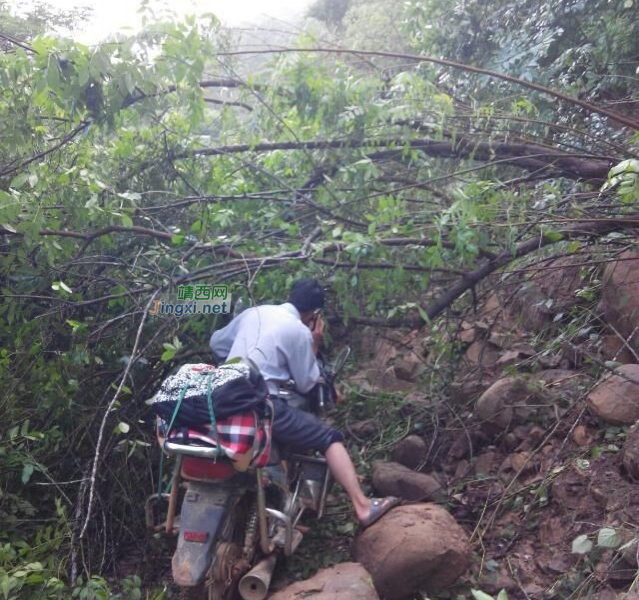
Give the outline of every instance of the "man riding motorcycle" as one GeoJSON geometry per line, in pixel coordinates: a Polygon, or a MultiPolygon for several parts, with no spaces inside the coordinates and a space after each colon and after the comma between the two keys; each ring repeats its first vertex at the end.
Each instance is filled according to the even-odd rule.
{"type": "Polygon", "coordinates": [[[339,431],[323,423],[312,414],[288,405],[279,395],[281,386],[292,379],[298,392],[307,393],[320,382],[320,371],[316,358],[324,334],[324,323],[319,311],[324,305],[324,291],[318,280],[302,279],[293,283],[287,302],[280,305],[262,305],[247,309],[236,317],[225,327],[213,333],[210,343],[213,353],[222,360],[237,357],[255,362],[267,383],[274,410],[273,439],[295,451],[315,450],[323,453],[332,475],[342,486],[350,497],[360,524],[364,527],[371,525],[400,502],[394,497],[368,499],[363,493],[352,462],[343,444],[343,437],[339,431]]]}

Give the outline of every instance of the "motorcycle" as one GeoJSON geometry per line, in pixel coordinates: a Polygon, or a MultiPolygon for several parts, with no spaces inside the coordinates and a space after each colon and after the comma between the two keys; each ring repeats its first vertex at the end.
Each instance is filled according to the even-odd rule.
{"type": "MultiPolygon", "coordinates": [[[[323,516],[331,478],[325,459],[320,455],[288,453],[285,449],[272,444],[269,460],[265,467],[238,472],[230,459],[217,457],[217,448],[176,443],[165,439],[161,444],[166,454],[175,456],[170,492],[149,497],[146,507],[146,522],[150,529],[177,536],[177,546],[172,559],[173,580],[181,589],[181,598],[193,600],[234,600],[239,595],[244,600],[262,600],[266,598],[278,557],[293,555],[304,537],[298,525],[302,515],[310,511],[320,520],[323,516]],[[166,519],[158,524],[159,500],[167,501],[166,519]],[[181,488],[185,490],[178,515],[181,488]]],[[[296,392],[292,382],[279,392],[290,405],[323,416],[335,401],[334,381],[343,368],[350,354],[350,348],[346,347],[338,355],[329,369],[319,359],[323,382],[319,384],[315,397],[303,396],[296,392]]]]}

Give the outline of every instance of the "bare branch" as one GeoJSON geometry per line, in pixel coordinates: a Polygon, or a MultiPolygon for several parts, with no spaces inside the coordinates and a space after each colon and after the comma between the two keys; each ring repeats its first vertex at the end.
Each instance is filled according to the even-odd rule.
{"type": "Polygon", "coordinates": [[[577,237],[598,237],[616,230],[637,226],[639,213],[623,218],[604,219],[593,221],[588,221],[588,225],[578,224],[555,233],[551,236],[547,234],[541,233],[515,247],[513,251],[505,250],[493,259],[488,261],[462,278],[425,309],[426,314],[431,319],[440,315],[456,300],[479,283],[483,279],[500,268],[519,258],[536,251],[546,246],[577,237]]]}
{"type": "Polygon", "coordinates": [[[506,74],[448,60],[427,56],[379,51],[352,50],[325,48],[280,48],[278,49],[244,50],[217,53],[220,56],[229,56],[267,54],[302,53],[348,54],[358,56],[377,56],[391,58],[397,58],[419,62],[427,62],[475,73],[507,81],[581,107],[588,112],[602,115],[616,122],[636,130],[639,129],[639,122],[619,113],[610,111],[538,84],[514,77],[506,74]]]}
{"type": "Polygon", "coordinates": [[[535,144],[517,144],[502,142],[477,142],[463,138],[453,140],[389,138],[381,139],[370,138],[362,140],[314,140],[302,142],[268,142],[256,144],[241,144],[191,150],[171,157],[178,159],[193,156],[214,156],[254,152],[265,152],[279,150],[308,150],[365,148],[370,159],[377,160],[391,158],[400,158],[406,155],[406,149],[419,150],[430,156],[445,158],[455,158],[482,161],[492,161],[496,159],[501,162],[529,170],[537,170],[544,167],[553,170],[558,174],[573,179],[582,179],[604,181],[610,168],[617,159],[613,157],[559,152],[551,148],[535,144]],[[389,150],[381,151],[373,149],[395,147],[389,150]]]}
{"type": "Polygon", "coordinates": [[[0,172],[0,177],[4,177],[12,174],[24,168],[30,164],[39,160],[56,151],[72,141],[75,137],[89,126],[90,122],[83,122],[66,135],[55,145],[23,161],[16,165],[5,168],[5,170],[0,172]]]}

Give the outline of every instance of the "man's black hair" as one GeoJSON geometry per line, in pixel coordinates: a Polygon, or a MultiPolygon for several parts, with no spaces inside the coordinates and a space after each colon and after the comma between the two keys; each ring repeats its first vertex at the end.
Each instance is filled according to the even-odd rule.
{"type": "Polygon", "coordinates": [[[301,279],[294,282],[289,293],[288,301],[296,307],[299,312],[303,312],[323,308],[325,292],[321,284],[316,279],[301,279]]]}

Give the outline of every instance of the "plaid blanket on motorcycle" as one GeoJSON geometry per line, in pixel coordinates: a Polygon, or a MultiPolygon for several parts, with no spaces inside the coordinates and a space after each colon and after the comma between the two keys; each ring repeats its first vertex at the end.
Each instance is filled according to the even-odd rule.
{"type": "Polygon", "coordinates": [[[262,467],[268,463],[271,445],[272,404],[268,398],[266,387],[259,373],[252,370],[247,364],[239,363],[215,367],[205,364],[188,364],[181,367],[176,374],[166,379],[153,399],[153,407],[158,417],[158,427],[157,432],[161,445],[166,438],[171,442],[187,445],[217,447],[216,436],[212,426],[207,397],[211,400],[216,418],[217,436],[222,453],[231,460],[237,470],[244,471],[250,466],[262,467]],[[167,433],[170,423],[174,423],[173,429],[167,433]],[[181,405],[177,400],[182,395],[181,405]]]}
{"type": "MultiPolygon", "coordinates": [[[[238,470],[245,470],[248,466],[263,467],[268,463],[271,445],[271,420],[258,417],[256,412],[235,415],[217,421],[217,430],[221,448],[225,456],[235,463],[238,470]]],[[[217,447],[211,424],[175,428],[167,435],[166,429],[169,425],[159,417],[158,422],[158,437],[176,443],[188,445],[217,447]]]]}

